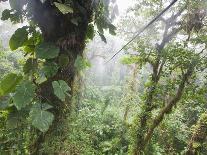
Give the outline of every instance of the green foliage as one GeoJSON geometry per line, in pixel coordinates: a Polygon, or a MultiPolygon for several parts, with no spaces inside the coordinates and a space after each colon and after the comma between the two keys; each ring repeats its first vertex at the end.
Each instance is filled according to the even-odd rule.
{"type": "Polygon", "coordinates": [[[43,132],[46,132],[49,128],[49,127],[52,123],[52,122],[54,119],[54,115],[51,113],[45,110],[51,109],[49,108],[53,108],[51,106],[47,104],[43,104],[35,103],[35,104],[31,109],[30,114],[30,118],[32,122],[32,125],[38,129],[43,132]]]}
{"type": "Polygon", "coordinates": [[[33,73],[37,70],[38,66],[37,60],[32,58],[31,58],[27,59],[27,60],[23,67],[23,72],[26,74],[33,73]]]}
{"type": "Polygon", "coordinates": [[[75,64],[74,65],[78,71],[81,71],[91,66],[89,61],[81,56],[79,55],[78,55],[75,61],[75,64]]]}
{"type": "MultiPolygon", "coordinates": [[[[201,94],[197,92],[196,88],[202,87],[206,84],[196,83],[202,79],[204,79],[200,76],[207,74],[203,69],[203,65],[206,64],[205,56],[206,51],[205,44],[205,37],[201,37],[202,35],[207,29],[201,26],[199,30],[194,33],[195,27],[191,30],[190,35],[186,35],[183,24],[179,24],[179,21],[183,21],[191,19],[191,23],[188,23],[190,27],[194,24],[197,19],[192,20],[191,18],[196,11],[194,12],[187,9],[175,20],[175,25],[168,24],[168,20],[173,23],[173,12],[184,8],[185,4],[179,4],[171,8],[167,13],[169,17],[163,15],[162,20],[158,21],[134,41],[126,52],[128,56],[123,57],[122,62],[131,66],[135,66],[142,69],[137,77],[143,76],[143,70],[148,70],[151,74],[143,77],[145,78],[144,91],[140,93],[140,100],[138,110],[139,110],[138,114],[134,119],[133,128],[131,133],[130,154],[136,154],[135,151],[141,151],[146,154],[152,155],[157,154],[182,154],[191,139],[189,129],[191,125],[196,123],[197,115],[203,111],[201,94]],[[189,16],[185,17],[185,11],[189,11],[189,16]],[[173,36],[169,36],[171,32],[173,36]],[[150,137],[149,140],[145,137],[150,137]],[[175,106],[170,107],[171,104],[175,106]],[[191,115],[186,116],[187,113],[191,115]],[[161,31],[164,29],[164,33],[161,31]],[[179,31],[173,31],[177,29],[179,31]],[[179,37],[181,34],[183,37],[179,37]]],[[[153,1],[147,2],[143,0],[138,2],[129,12],[128,18],[124,18],[122,23],[124,35],[131,37],[130,31],[135,27],[139,30],[140,29],[138,25],[142,24],[144,20],[152,18],[157,14],[167,1],[153,1]],[[136,21],[135,23],[135,16],[139,16],[136,21]]],[[[206,149],[203,149],[199,154],[205,154],[206,149]]],[[[201,23],[206,23],[206,21],[198,21],[201,23]]],[[[202,3],[200,0],[195,3],[202,3]]],[[[188,3],[186,5],[190,7],[188,3]]]]}
{"type": "Polygon", "coordinates": [[[52,84],[54,90],[54,94],[62,101],[63,101],[64,103],[66,96],[70,96],[71,95],[67,92],[71,90],[71,89],[66,82],[62,80],[57,80],[59,81],[53,81],[52,84]]]}
{"type": "Polygon", "coordinates": [[[60,12],[64,14],[73,13],[73,8],[66,4],[58,3],[59,2],[54,2],[55,6],[59,9],[60,12]]]}
{"type": "Polygon", "coordinates": [[[10,18],[10,14],[11,10],[7,9],[5,9],[2,13],[2,14],[1,20],[5,21],[3,20],[8,20],[10,18]]]}
{"type": "Polygon", "coordinates": [[[89,24],[88,27],[87,31],[87,35],[86,36],[90,39],[92,40],[94,38],[95,34],[94,35],[95,30],[94,29],[94,25],[93,24],[89,24]]]}
{"type": "Polygon", "coordinates": [[[129,65],[132,64],[140,63],[140,57],[134,56],[132,56],[128,55],[130,56],[125,56],[121,59],[121,63],[129,65]]]}
{"type": "Polygon", "coordinates": [[[25,81],[21,83],[17,86],[15,94],[13,98],[14,104],[18,110],[20,110],[25,107],[32,102],[32,101],[35,96],[35,87],[33,83],[32,85],[32,83],[28,81],[25,81]]]}
{"type": "Polygon", "coordinates": [[[65,149],[70,152],[70,150],[76,150],[81,154],[98,154],[102,155],[109,154],[118,154],[127,155],[127,148],[128,144],[126,131],[127,127],[123,123],[122,117],[120,117],[119,112],[121,112],[121,104],[118,104],[121,97],[122,91],[116,86],[110,86],[107,90],[102,87],[98,87],[88,83],[88,87],[83,91],[83,98],[81,98],[80,103],[77,107],[77,112],[74,111],[69,119],[70,123],[69,124],[69,130],[67,143],[65,145],[65,149]]]}
{"type": "MultiPolygon", "coordinates": [[[[90,155],[94,154],[107,155],[125,155],[137,147],[138,136],[144,136],[147,132],[148,127],[152,125],[153,119],[157,117],[162,109],[167,106],[176,94],[182,80],[188,69],[192,67],[192,74],[186,82],[179,101],[175,107],[168,112],[154,131],[151,139],[146,148],[145,155],[182,154],[191,138],[190,127],[199,120],[207,121],[200,115],[206,108],[206,62],[205,58],[206,50],[202,53],[198,54],[206,43],[206,28],[202,26],[201,32],[194,33],[193,31],[190,39],[186,41],[187,36],[185,30],[179,31],[181,38],[169,39],[163,49],[159,50],[160,46],[156,43],[162,42],[162,34],[164,27],[160,20],[129,46],[129,50],[124,51],[129,54],[122,59],[122,63],[127,64],[126,71],[131,78],[123,80],[127,86],[123,86],[119,76],[114,77],[113,85],[101,86],[95,85],[94,74],[85,76],[87,83],[80,83],[77,88],[70,79],[62,80],[65,74],[74,74],[75,67],[79,72],[91,66],[88,60],[83,57],[81,51],[74,50],[80,48],[70,46],[70,38],[65,40],[66,32],[56,35],[60,38],[48,38],[48,34],[42,27],[38,27],[38,21],[34,22],[31,13],[30,2],[22,0],[16,1],[11,1],[12,10],[5,10],[1,19],[16,21],[27,19],[29,26],[18,29],[11,38],[10,45],[12,50],[23,49],[25,56],[23,69],[18,63],[19,69],[24,71],[24,78],[12,73],[3,78],[0,84],[0,92],[2,96],[0,103],[0,150],[10,150],[9,154],[28,154],[29,149],[41,135],[36,129],[42,132],[47,132],[52,123],[60,122],[53,131],[48,141],[40,145],[41,149],[39,154],[50,154],[54,152],[61,154],[77,154],[90,155]],[[65,102],[67,98],[72,98],[74,103],[66,102],[72,110],[69,117],[63,115],[65,120],[59,120],[50,112],[55,112],[59,108],[66,113],[65,102]],[[47,96],[41,96],[40,89],[45,86],[52,87],[54,95],[59,99],[58,104],[54,101],[47,102],[47,96]],[[141,127],[141,115],[146,115],[146,126],[141,127]],[[68,83],[73,87],[73,98],[68,94],[71,90],[68,83]],[[54,43],[46,41],[55,39],[54,43]],[[134,67],[139,71],[133,72],[134,67]],[[77,56],[76,60],[70,59],[77,56]],[[43,40],[41,32],[44,32],[43,40]],[[52,104],[54,106],[49,105],[45,102],[52,104]],[[136,117],[133,122],[132,117],[136,117]],[[150,106],[146,105],[151,102],[150,106]]],[[[89,1],[81,1],[69,0],[65,3],[41,0],[42,5],[50,5],[56,12],[46,12],[53,17],[62,17],[73,24],[61,26],[72,26],[75,36],[77,35],[85,17],[85,12],[91,12],[85,9],[83,5],[89,1]]],[[[93,1],[90,7],[95,11],[87,28],[86,39],[93,39],[96,30],[103,41],[107,41],[104,35],[106,29],[114,36],[116,28],[109,17],[110,7],[110,1],[93,1]]],[[[149,1],[141,0],[129,12],[129,18],[131,22],[125,22],[123,26],[127,32],[138,28],[146,19],[151,19],[153,14],[158,12],[169,2],[154,0],[149,1]]],[[[169,32],[181,26],[180,22],[185,21],[185,13],[190,10],[185,10],[181,15],[176,23],[168,22],[175,28],[170,28],[169,32]]],[[[199,148],[200,154],[206,154],[206,143],[195,142],[194,147],[199,148]]],[[[122,74],[120,70],[114,72],[113,67],[109,66],[109,75],[105,76],[100,75],[102,80],[111,79],[112,73],[122,74]]],[[[167,18],[176,13],[182,5],[176,5],[162,18],[167,18]]],[[[42,26],[49,29],[54,26],[47,23],[42,26]]],[[[78,82],[85,80],[77,77],[78,82]]],[[[9,61],[14,62],[12,56],[9,61]]],[[[2,65],[8,61],[1,61],[2,65]]]]}
{"type": "Polygon", "coordinates": [[[113,35],[117,34],[115,33],[116,27],[108,21],[108,19],[104,16],[100,15],[96,20],[96,23],[99,33],[104,34],[104,29],[109,29],[109,33],[113,35]]]}
{"type": "Polygon", "coordinates": [[[9,43],[11,50],[15,50],[19,48],[20,46],[21,48],[26,41],[27,41],[28,37],[28,33],[26,29],[27,29],[27,27],[24,27],[17,29],[13,35],[12,36],[9,42],[9,43]]]}
{"type": "Polygon", "coordinates": [[[109,27],[109,33],[112,35],[116,35],[116,28],[113,24],[109,24],[108,29],[109,27]]]}
{"type": "Polygon", "coordinates": [[[10,19],[12,23],[14,23],[15,24],[20,22],[21,21],[21,17],[19,13],[19,12],[13,10],[5,9],[2,13],[1,21],[2,19],[3,21],[6,20],[10,19]]]}
{"type": "MultiPolygon", "coordinates": [[[[96,11],[94,22],[95,23],[98,30],[98,33],[102,40],[103,41],[106,43],[107,42],[105,37],[104,34],[104,30],[109,30],[109,32],[111,35],[115,35],[116,34],[115,30],[116,32],[116,27],[113,25],[111,21],[113,20],[108,17],[110,13],[109,9],[110,1],[100,1],[99,7],[97,7],[95,13],[96,11]]],[[[112,3],[115,1],[111,1],[112,3]]]]}
{"type": "Polygon", "coordinates": [[[16,87],[22,79],[22,76],[14,73],[10,73],[8,74],[4,77],[3,78],[0,82],[0,96],[2,96],[7,95],[7,94],[12,92],[14,91],[16,87]]]}
{"type": "MultiPolygon", "coordinates": [[[[71,73],[76,68],[79,72],[90,66],[89,61],[78,55],[74,65],[74,60],[69,58],[76,58],[77,54],[78,53],[82,54],[83,51],[74,51],[64,47],[61,45],[70,44],[70,40],[66,44],[67,39],[71,39],[70,37],[66,38],[74,27],[74,32],[75,40],[79,41],[79,30],[85,27],[83,30],[88,31],[80,35],[87,35],[86,39],[92,39],[95,35],[95,23],[94,18],[100,15],[102,16],[99,21],[100,24],[102,19],[104,20],[101,35],[102,39],[106,42],[106,39],[104,35],[104,29],[109,29],[110,34],[115,34],[115,28],[111,23],[106,14],[109,5],[102,1],[98,2],[94,0],[90,5],[88,1],[79,1],[69,0],[62,2],[58,0],[58,2],[46,0],[35,1],[15,0],[9,0],[11,10],[7,9],[3,11],[1,19],[6,20],[10,19],[12,23],[26,23],[27,26],[17,29],[9,41],[10,49],[18,51],[19,50],[24,55],[24,59],[16,58],[14,52],[14,60],[11,56],[9,61],[13,64],[10,67],[15,70],[17,68],[23,77],[17,74],[15,75],[9,75],[1,81],[0,88],[1,97],[0,120],[0,150],[6,150],[10,154],[29,154],[29,150],[28,147],[31,147],[40,134],[36,129],[40,130],[42,132],[46,132],[52,124],[54,119],[54,115],[48,111],[52,106],[40,102],[46,102],[42,100],[48,100],[46,96],[41,96],[41,89],[45,84],[49,84],[54,90],[54,94],[60,99],[61,103],[70,97],[69,92],[71,90],[66,81],[58,80],[64,69],[65,70],[72,66],[71,73]],[[48,37],[49,32],[45,32],[56,25],[50,23],[56,18],[62,20],[63,18],[66,24],[60,26],[73,28],[68,32],[64,31],[57,35],[54,30],[55,37],[48,37]],[[41,10],[41,7],[34,8],[33,4],[38,4],[43,6],[45,13],[43,14],[40,13],[40,18],[46,15],[46,20],[39,21],[35,14],[36,9],[41,10]],[[107,5],[103,7],[103,2],[107,5]],[[16,59],[21,63],[17,63],[16,59]],[[45,7],[44,5],[49,6],[51,7],[45,7]],[[92,10],[86,10],[86,8],[90,9],[92,10]],[[70,25],[66,25],[70,22],[70,25]]],[[[4,75],[8,67],[2,68],[0,73],[4,75]]],[[[50,110],[55,112],[59,108],[54,105],[55,109],[50,110]]],[[[69,46],[69,48],[79,48],[75,43],[75,47],[69,46]]],[[[74,83],[69,78],[69,84],[74,83]]],[[[119,143],[119,141],[114,138],[114,142],[119,143]]],[[[85,44],[81,39],[81,46],[85,44]]],[[[0,64],[6,64],[3,60],[0,64]]],[[[57,105],[57,103],[48,102],[52,104],[57,105]]],[[[113,146],[110,150],[115,149],[113,146]]]]}
{"type": "Polygon", "coordinates": [[[19,62],[23,57],[22,58],[22,53],[20,52],[16,52],[14,53],[13,51],[9,51],[4,49],[2,49],[0,53],[0,76],[1,74],[0,79],[1,79],[6,75],[9,73],[18,73],[20,71],[21,67],[19,64],[19,62]]]}
{"type": "Polygon", "coordinates": [[[35,49],[36,57],[42,59],[51,59],[56,58],[59,54],[60,51],[59,48],[52,43],[46,42],[42,42],[44,43],[39,43],[41,44],[37,45],[35,49]]]}
{"type": "Polygon", "coordinates": [[[57,71],[58,71],[59,67],[56,63],[52,62],[45,62],[43,66],[42,70],[44,74],[47,78],[52,77],[55,75],[56,75],[57,71]]]}

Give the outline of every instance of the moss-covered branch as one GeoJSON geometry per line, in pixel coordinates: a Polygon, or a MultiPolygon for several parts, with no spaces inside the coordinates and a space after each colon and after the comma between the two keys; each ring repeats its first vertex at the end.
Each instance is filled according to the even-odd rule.
{"type": "Polygon", "coordinates": [[[162,121],[163,120],[165,115],[170,112],[175,105],[179,102],[183,94],[185,87],[186,84],[189,78],[192,74],[193,70],[193,67],[190,67],[184,75],[179,86],[175,96],[174,97],[164,108],[160,110],[160,112],[157,117],[154,118],[150,127],[149,128],[147,133],[144,139],[143,146],[144,149],[146,145],[150,140],[156,127],[159,126],[159,125],[162,121]]]}
{"type": "Polygon", "coordinates": [[[199,149],[200,149],[202,144],[205,142],[206,142],[207,134],[207,112],[203,113],[197,123],[194,127],[193,129],[193,133],[188,145],[186,153],[186,155],[195,155],[199,153],[199,149]]]}

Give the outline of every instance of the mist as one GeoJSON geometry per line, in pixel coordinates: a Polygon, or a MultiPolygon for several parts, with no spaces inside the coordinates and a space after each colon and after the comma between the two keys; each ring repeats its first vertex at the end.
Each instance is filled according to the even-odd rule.
{"type": "Polygon", "coordinates": [[[0,0],[0,119],[0,154],[43,155],[131,155],[172,155],[176,154],[185,155],[207,155],[207,149],[207,58],[207,5],[206,0],[191,0],[187,1],[175,0],[156,0],[151,1],[145,0],[56,0],[0,0]]]}

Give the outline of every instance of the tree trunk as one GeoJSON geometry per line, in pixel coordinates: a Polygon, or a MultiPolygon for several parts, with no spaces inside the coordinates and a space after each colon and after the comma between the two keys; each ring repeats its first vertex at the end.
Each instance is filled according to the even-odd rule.
{"type": "Polygon", "coordinates": [[[188,146],[186,153],[186,155],[196,155],[200,153],[199,150],[202,144],[202,143],[206,142],[207,134],[207,112],[206,112],[202,114],[201,117],[197,123],[194,129],[194,131],[190,140],[188,146]]]}
{"type": "MultiPolygon", "coordinates": [[[[70,93],[72,96],[73,92],[73,87],[74,79],[76,74],[76,70],[74,66],[75,61],[78,55],[82,56],[85,46],[85,41],[88,24],[90,21],[92,15],[92,11],[90,7],[91,1],[87,1],[77,0],[74,4],[74,8],[82,9],[82,12],[75,13],[71,14],[61,14],[53,4],[52,6],[49,0],[44,3],[42,3],[38,0],[33,0],[29,2],[31,10],[32,20],[36,22],[41,29],[44,41],[53,43],[60,47],[60,54],[64,54],[64,56],[69,58],[69,63],[64,67],[60,68],[56,75],[40,85],[40,90],[39,88],[38,94],[41,98],[42,102],[48,102],[53,105],[52,113],[55,115],[55,119],[52,125],[49,130],[45,134],[41,133],[35,142],[31,147],[31,154],[42,154],[41,150],[44,144],[49,148],[50,152],[42,152],[48,154],[60,154],[62,150],[61,150],[67,135],[67,125],[65,125],[66,117],[70,114],[71,108],[71,98],[67,97],[65,102],[60,101],[53,93],[52,82],[59,80],[64,80],[69,85],[72,90],[70,93]],[[51,149],[53,142],[57,140],[58,138],[59,144],[59,148],[55,148],[51,149]],[[81,19],[78,25],[72,23],[70,19],[77,19],[77,17],[81,19]]],[[[54,62],[58,62],[58,58],[53,60],[54,62]]]]}
{"type": "Polygon", "coordinates": [[[153,83],[151,87],[150,88],[149,87],[146,95],[146,99],[143,104],[144,104],[144,108],[143,108],[142,112],[139,117],[140,118],[138,123],[140,124],[139,131],[136,136],[136,145],[133,151],[133,154],[135,155],[139,155],[143,154],[144,151],[146,146],[145,140],[145,136],[147,133],[149,129],[149,127],[147,124],[151,119],[151,117],[150,117],[152,110],[156,107],[153,105],[153,101],[154,97],[161,75],[161,73],[165,64],[165,60],[162,57],[162,53],[165,46],[168,43],[174,38],[181,29],[181,28],[174,28],[176,21],[178,16],[183,12],[183,10],[179,10],[175,15],[173,15],[168,19],[165,21],[164,19],[165,29],[163,34],[163,38],[160,44],[157,44],[157,57],[154,63],[152,61],[147,59],[146,61],[152,65],[153,71],[151,75],[151,82],[153,83]],[[171,23],[166,22],[167,20],[171,21],[171,23]],[[172,29],[173,27],[174,29],[170,31],[171,27],[172,29]]]}

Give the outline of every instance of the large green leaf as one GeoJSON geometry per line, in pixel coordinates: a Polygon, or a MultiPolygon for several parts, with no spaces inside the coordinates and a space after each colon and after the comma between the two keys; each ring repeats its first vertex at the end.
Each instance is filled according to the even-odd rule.
{"type": "Polygon", "coordinates": [[[4,77],[0,82],[0,96],[3,96],[9,93],[10,93],[15,90],[16,87],[18,83],[22,80],[22,76],[20,75],[18,75],[14,73],[10,73],[4,77]]]}
{"type": "Polygon", "coordinates": [[[23,124],[27,121],[26,119],[27,115],[28,115],[26,111],[19,111],[13,106],[11,107],[10,107],[7,109],[9,113],[8,114],[7,118],[6,127],[10,129],[14,129],[23,124]]]}
{"type": "Polygon", "coordinates": [[[40,44],[35,48],[36,56],[37,58],[46,59],[51,59],[57,57],[60,51],[59,48],[52,43],[46,42],[44,42],[40,44]]]}
{"type": "Polygon", "coordinates": [[[30,112],[30,116],[32,123],[32,125],[38,129],[42,132],[46,132],[49,128],[49,127],[52,123],[52,122],[54,119],[54,115],[50,112],[49,112],[44,109],[40,107],[42,106],[33,106],[33,107],[30,112]]]}
{"type": "Polygon", "coordinates": [[[40,70],[36,73],[38,73],[38,76],[35,81],[37,84],[40,84],[46,81],[47,79],[44,72],[41,70],[40,70]]]}
{"type": "Polygon", "coordinates": [[[55,5],[59,10],[61,12],[64,14],[73,13],[73,8],[72,8],[68,5],[56,2],[54,2],[55,5]]]}
{"type": "Polygon", "coordinates": [[[11,10],[7,9],[5,9],[2,13],[2,14],[1,20],[5,21],[3,20],[8,20],[10,17],[11,10]]]}
{"type": "Polygon", "coordinates": [[[108,25],[109,29],[109,33],[112,35],[116,35],[116,31],[115,33],[116,29],[116,27],[112,24],[110,24],[108,25]]]}
{"type": "Polygon", "coordinates": [[[38,67],[38,64],[36,59],[30,58],[26,61],[26,62],[24,66],[23,65],[23,70],[25,74],[31,73],[35,72],[38,67]]]}
{"type": "Polygon", "coordinates": [[[10,39],[9,43],[11,50],[15,50],[19,48],[20,47],[22,47],[24,43],[28,40],[28,33],[26,29],[27,29],[27,27],[23,27],[18,29],[17,29],[10,39]]]}
{"type": "Polygon", "coordinates": [[[89,24],[87,30],[87,34],[86,34],[88,38],[92,40],[93,39],[95,35],[94,26],[93,24],[89,24]]]}
{"type": "Polygon", "coordinates": [[[54,90],[54,94],[62,101],[65,101],[66,95],[70,95],[68,93],[68,91],[72,90],[70,88],[65,81],[61,80],[57,81],[53,81],[52,84],[54,90]]]}
{"type": "Polygon", "coordinates": [[[58,68],[59,68],[57,64],[53,62],[46,62],[43,67],[42,70],[44,74],[47,78],[52,77],[58,72],[58,68]]]}
{"type": "Polygon", "coordinates": [[[26,81],[17,86],[16,91],[16,92],[13,98],[14,104],[17,108],[19,110],[23,108],[30,103],[31,103],[31,102],[33,99],[35,95],[35,87],[30,81],[26,81]]]}

